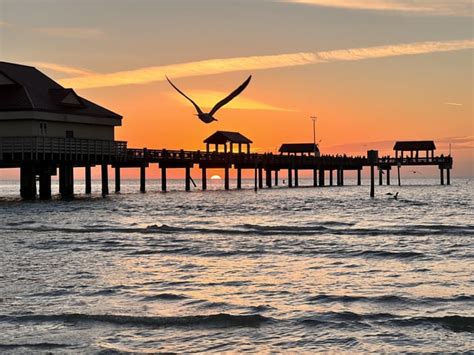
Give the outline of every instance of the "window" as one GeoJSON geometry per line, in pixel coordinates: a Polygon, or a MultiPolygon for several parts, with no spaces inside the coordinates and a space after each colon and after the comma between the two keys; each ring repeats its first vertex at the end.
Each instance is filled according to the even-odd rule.
{"type": "Polygon", "coordinates": [[[40,123],[40,135],[42,136],[46,136],[47,134],[47,124],[45,123],[40,123]]]}
{"type": "Polygon", "coordinates": [[[64,133],[66,133],[66,138],[74,138],[74,132],[70,130],[68,130],[64,133]]]}

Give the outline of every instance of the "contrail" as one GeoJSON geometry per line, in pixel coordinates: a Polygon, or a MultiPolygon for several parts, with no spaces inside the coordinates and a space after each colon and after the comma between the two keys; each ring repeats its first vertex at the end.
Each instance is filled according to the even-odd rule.
{"type": "Polygon", "coordinates": [[[370,59],[443,52],[454,51],[474,48],[474,40],[467,40],[419,42],[413,43],[338,50],[315,52],[306,52],[276,55],[240,57],[207,60],[142,68],[132,70],[101,74],[95,74],[63,79],[59,82],[66,87],[73,87],[79,89],[85,89],[147,83],[166,80],[165,75],[175,78],[188,77],[244,71],[249,71],[298,66],[314,64],[339,62],[344,61],[356,61],[370,59]]]}

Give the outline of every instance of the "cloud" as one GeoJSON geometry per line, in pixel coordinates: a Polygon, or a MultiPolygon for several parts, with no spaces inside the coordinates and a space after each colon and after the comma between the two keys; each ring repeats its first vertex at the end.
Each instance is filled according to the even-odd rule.
{"type": "Polygon", "coordinates": [[[302,4],[339,8],[363,10],[388,11],[393,11],[432,15],[443,15],[469,17],[473,16],[472,4],[471,0],[452,0],[448,1],[438,0],[276,0],[284,2],[302,4]]]}
{"type": "Polygon", "coordinates": [[[103,37],[105,33],[101,30],[96,28],[70,27],[39,27],[34,29],[40,33],[50,36],[62,38],[73,39],[98,39],[103,37]]]}
{"type": "Polygon", "coordinates": [[[60,81],[62,85],[79,89],[119,86],[133,84],[143,84],[165,80],[165,75],[175,78],[188,77],[243,71],[249,71],[297,66],[345,61],[354,61],[370,59],[453,51],[474,48],[474,40],[460,40],[456,41],[432,42],[418,42],[414,43],[339,50],[262,56],[256,56],[206,60],[177,64],[141,68],[133,70],[93,75],[64,79],[60,81]]]}
{"type": "Polygon", "coordinates": [[[445,102],[444,105],[455,106],[462,106],[464,105],[460,103],[450,102],[445,102]]]}
{"type": "MultiPolygon", "coordinates": [[[[287,109],[275,106],[251,99],[244,96],[239,96],[225,106],[225,108],[233,109],[252,110],[264,110],[275,111],[296,112],[293,110],[287,109]]],[[[204,90],[192,90],[186,93],[195,101],[196,101],[201,108],[206,108],[211,109],[215,104],[228,95],[228,93],[224,92],[204,90]]],[[[181,96],[178,96],[174,94],[169,94],[172,98],[184,103],[189,104],[187,100],[181,96]]]]}
{"type": "Polygon", "coordinates": [[[28,62],[27,64],[44,69],[48,69],[57,72],[68,74],[84,76],[87,75],[91,75],[95,74],[94,72],[75,67],[60,65],[60,64],[44,62],[28,62]]]}

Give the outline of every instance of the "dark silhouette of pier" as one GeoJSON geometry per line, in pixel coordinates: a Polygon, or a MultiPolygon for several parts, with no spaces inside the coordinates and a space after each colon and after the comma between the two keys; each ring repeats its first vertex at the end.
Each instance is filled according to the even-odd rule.
{"type": "MultiPolygon", "coordinates": [[[[186,191],[191,191],[191,168],[198,166],[202,172],[202,191],[207,189],[207,169],[222,169],[224,173],[224,188],[230,189],[229,169],[237,170],[237,189],[242,189],[242,171],[246,169],[253,171],[255,179],[255,187],[259,189],[276,187],[279,182],[278,175],[280,171],[288,171],[288,188],[299,187],[299,172],[303,170],[313,171],[313,187],[332,186],[344,186],[344,172],[357,171],[357,185],[362,183],[361,175],[364,168],[372,165],[366,156],[357,157],[342,155],[289,155],[266,153],[260,154],[240,151],[195,151],[156,149],[138,149],[128,148],[126,142],[89,140],[85,139],[37,137],[8,137],[0,139],[0,168],[20,168],[20,192],[23,199],[30,200],[36,198],[36,177],[39,176],[39,198],[46,200],[51,198],[51,177],[59,173],[59,192],[63,198],[72,198],[74,194],[74,168],[85,168],[85,194],[91,194],[91,166],[101,166],[102,186],[102,193],[105,197],[109,192],[109,182],[108,169],[111,165],[115,170],[115,192],[121,192],[121,170],[128,168],[140,168],[140,192],[146,192],[146,169],[156,163],[161,171],[161,191],[167,191],[167,174],[169,169],[185,169],[184,187],[186,191]]],[[[374,165],[379,171],[379,184],[383,184],[382,171],[386,176],[386,183],[390,185],[390,171],[392,167],[413,166],[437,166],[440,171],[440,184],[445,185],[444,173],[446,169],[446,184],[450,185],[450,172],[454,160],[449,156],[436,156],[432,155],[425,157],[403,155],[396,157],[381,157],[376,159],[374,165]]]]}

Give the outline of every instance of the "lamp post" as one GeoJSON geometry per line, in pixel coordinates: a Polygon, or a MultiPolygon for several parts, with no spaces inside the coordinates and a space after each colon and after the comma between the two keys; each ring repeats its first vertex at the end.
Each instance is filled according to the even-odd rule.
{"type": "Polygon", "coordinates": [[[312,118],[313,126],[313,135],[314,153],[315,158],[316,156],[316,124],[317,116],[310,116],[311,120],[312,118]]]}

